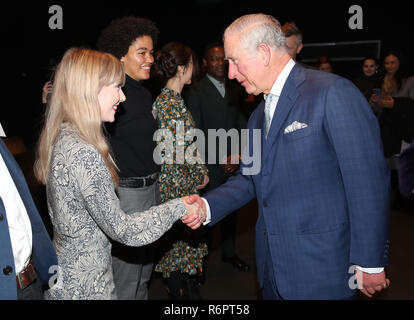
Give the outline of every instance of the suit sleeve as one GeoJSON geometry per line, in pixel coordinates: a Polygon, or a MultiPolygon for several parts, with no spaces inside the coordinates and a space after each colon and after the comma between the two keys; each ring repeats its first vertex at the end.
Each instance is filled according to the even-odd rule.
{"type": "MultiPolygon", "coordinates": [[[[252,200],[256,197],[256,191],[252,175],[246,174],[252,166],[242,161],[239,170],[236,175],[229,178],[226,183],[215,189],[207,193],[204,197],[208,202],[211,210],[211,223],[208,225],[213,225],[218,222],[229,214],[243,206],[252,200]]],[[[250,120],[247,126],[250,132],[249,145],[245,146],[244,153],[248,150],[251,156],[253,154],[252,149],[254,139],[252,136],[253,127],[252,122],[250,120]]],[[[257,155],[256,161],[260,161],[260,156],[257,155]]]]}
{"type": "Polygon", "coordinates": [[[390,177],[388,167],[384,159],[377,120],[363,96],[353,84],[344,79],[338,79],[330,87],[326,96],[324,126],[337,157],[347,200],[351,236],[350,251],[350,263],[365,267],[382,267],[387,265],[388,253],[390,177]]]}

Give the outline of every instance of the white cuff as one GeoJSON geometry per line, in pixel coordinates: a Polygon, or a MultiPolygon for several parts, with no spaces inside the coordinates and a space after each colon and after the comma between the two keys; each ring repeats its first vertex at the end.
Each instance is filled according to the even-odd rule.
{"type": "Polygon", "coordinates": [[[206,219],[204,223],[202,224],[205,225],[206,225],[211,222],[211,214],[210,207],[206,199],[202,197],[201,199],[203,200],[206,207],[206,219]]]}
{"type": "Polygon", "coordinates": [[[358,266],[356,266],[357,269],[363,272],[371,274],[375,274],[380,273],[384,271],[384,267],[370,268],[366,268],[358,266]]]}

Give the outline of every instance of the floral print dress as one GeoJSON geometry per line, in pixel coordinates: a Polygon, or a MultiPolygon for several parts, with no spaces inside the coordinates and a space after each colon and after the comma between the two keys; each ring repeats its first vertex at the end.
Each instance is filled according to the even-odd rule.
{"type": "MultiPolygon", "coordinates": [[[[163,88],[153,105],[154,114],[158,120],[160,136],[157,140],[157,148],[161,155],[162,161],[159,181],[161,198],[162,202],[189,195],[198,193],[196,187],[202,184],[208,171],[200,156],[193,140],[188,138],[195,126],[191,113],[186,109],[181,94],[167,88],[163,88]]],[[[202,259],[208,252],[206,242],[202,239],[203,227],[198,230],[192,230],[180,223],[176,223],[174,236],[170,237],[174,239],[169,244],[168,250],[163,256],[155,267],[155,272],[162,272],[164,278],[168,278],[173,271],[179,271],[193,275],[203,267],[202,259]]]]}

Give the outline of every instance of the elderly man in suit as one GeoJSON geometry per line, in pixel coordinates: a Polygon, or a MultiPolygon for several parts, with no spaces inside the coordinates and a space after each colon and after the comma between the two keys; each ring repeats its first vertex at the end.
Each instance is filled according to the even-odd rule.
{"type": "Polygon", "coordinates": [[[221,220],[228,214],[256,197],[259,205],[259,213],[256,228],[256,258],[258,277],[264,299],[354,299],[358,288],[369,297],[390,285],[384,271],[388,258],[389,210],[389,171],[382,153],[382,148],[377,121],[366,101],[357,88],[347,80],[335,75],[305,68],[295,63],[287,53],[285,39],[279,23],[274,17],[262,14],[253,14],[241,17],[231,24],[224,33],[224,42],[226,57],[229,61],[229,77],[241,83],[249,94],[265,93],[265,99],[252,114],[247,125],[248,129],[261,129],[259,138],[250,133],[250,138],[257,139],[248,145],[250,156],[256,144],[262,144],[261,152],[252,155],[262,165],[259,172],[251,172],[243,159],[238,175],[229,179],[225,184],[205,195],[207,218],[211,225],[221,220]]]}
{"type": "MultiPolygon", "coordinates": [[[[203,60],[203,65],[206,70],[206,75],[196,84],[191,86],[185,93],[184,98],[196,124],[197,128],[201,129],[205,135],[206,139],[205,147],[200,149],[205,151],[204,159],[209,159],[209,144],[215,145],[215,152],[214,163],[206,163],[208,168],[210,181],[203,193],[210,191],[224,183],[238,168],[240,151],[232,155],[231,147],[231,143],[227,143],[226,154],[227,159],[221,159],[218,151],[220,140],[213,136],[209,136],[209,130],[224,130],[228,132],[235,129],[240,133],[240,130],[246,128],[247,122],[241,108],[245,95],[241,86],[235,82],[226,79],[227,69],[223,44],[219,42],[215,42],[207,45],[203,60]],[[235,158],[232,163],[232,156],[235,158]]],[[[251,268],[242,260],[237,256],[235,247],[236,221],[236,214],[231,214],[220,223],[221,237],[222,258],[223,262],[230,263],[236,268],[242,271],[246,271],[251,268]]]]}
{"type": "MultiPolygon", "coordinates": [[[[53,277],[57,269],[57,260],[55,250],[33,201],[24,177],[18,165],[0,137],[0,300],[43,300],[42,285],[53,285],[53,277]]],[[[0,136],[5,136],[0,124],[0,136]]]]}

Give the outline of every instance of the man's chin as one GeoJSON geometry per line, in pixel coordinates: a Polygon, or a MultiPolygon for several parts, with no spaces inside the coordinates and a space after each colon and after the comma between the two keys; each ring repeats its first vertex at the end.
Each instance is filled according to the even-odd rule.
{"type": "Polygon", "coordinates": [[[257,95],[255,92],[255,88],[253,88],[250,86],[244,86],[246,93],[249,94],[257,95]]]}

